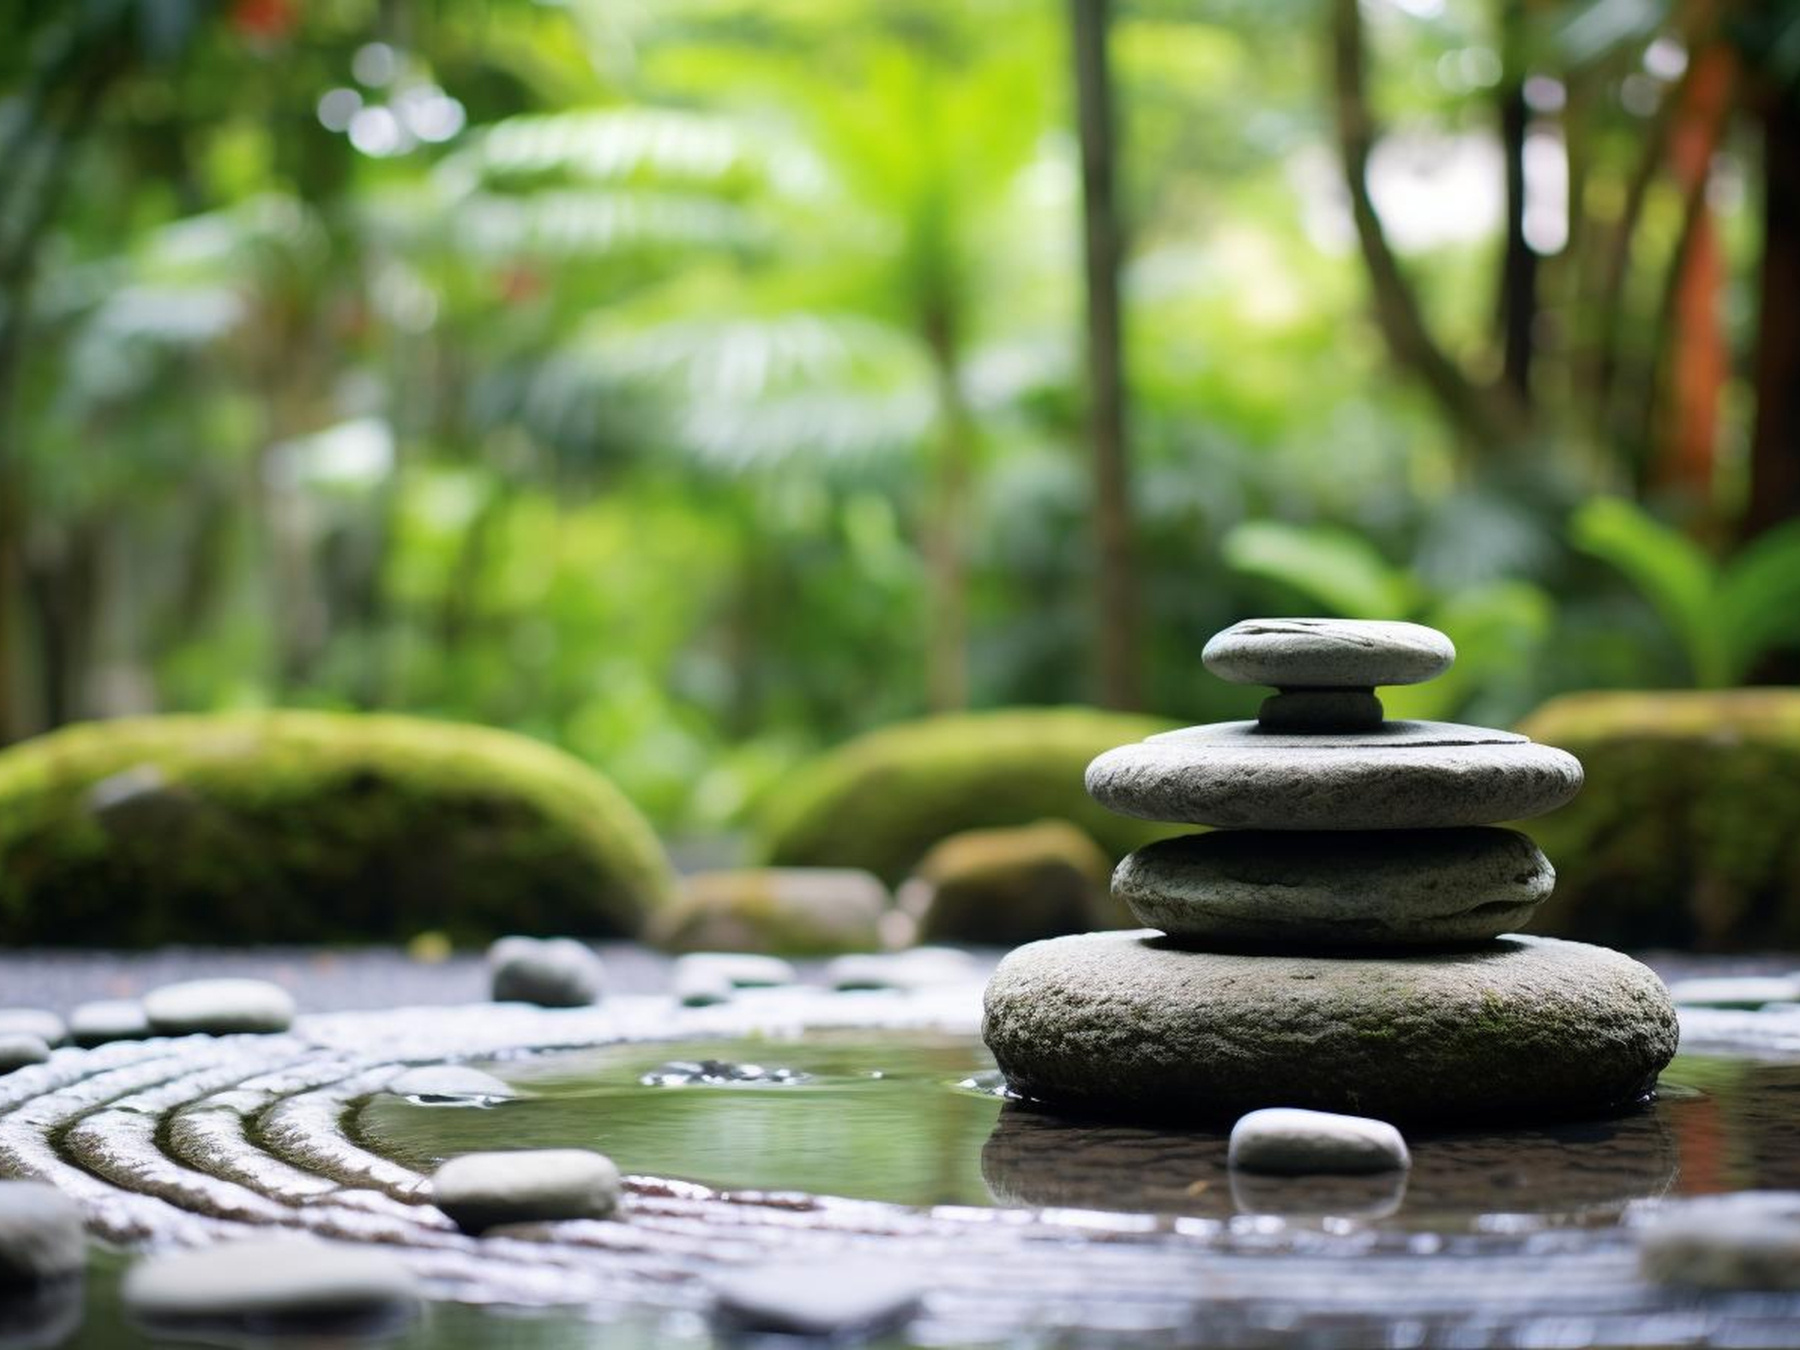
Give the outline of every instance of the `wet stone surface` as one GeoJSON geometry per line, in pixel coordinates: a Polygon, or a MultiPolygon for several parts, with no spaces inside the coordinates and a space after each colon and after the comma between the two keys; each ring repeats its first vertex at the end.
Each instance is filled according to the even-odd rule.
{"type": "MultiPolygon", "coordinates": [[[[618,1325],[619,1344],[709,1345],[722,1281],[752,1265],[857,1261],[930,1272],[915,1313],[887,1344],[1032,1343],[1077,1336],[1083,1343],[1360,1346],[1383,1343],[1547,1344],[1579,1327],[1581,1344],[1777,1345],[1800,1317],[1800,1295],[1717,1295],[1647,1279],[1641,1266],[1649,1225],[1678,1195],[1800,1188],[1800,1018],[1734,1009],[1683,1011],[1687,1053],[1667,1071],[1661,1100],[1608,1120],[1526,1129],[1409,1132],[1410,1173],[1341,1179],[1233,1177],[1222,1130],[1161,1131],[1043,1117],[993,1095],[990,1065],[974,1037],[979,981],[921,991],[748,990],[724,1007],[679,1010],[667,996],[613,996],[605,1006],[565,1011],[485,1005],[414,1012],[305,1015],[283,1034],[121,1042],[58,1055],[0,1080],[0,1172],[45,1178],[79,1205],[93,1233],[128,1246],[197,1246],[272,1231],[381,1246],[440,1307],[396,1345],[591,1345],[593,1317],[618,1325]],[[447,1156],[495,1147],[584,1147],[608,1153],[625,1173],[622,1217],[524,1225],[487,1239],[464,1235],[429,1203],[428,1175],[447,1156]],[[458,1064],[507,1084],[515,1096],[474,1110],[444,1110],[389,1089],[434,1063],[458,1064]],[[637,1081],[660,1064],[708,1060],[806,1076],[787,1083],[697,1082],[669,1091],[637,1081]],[[468,1311],[495,1302],[544,1310],[526,1319],[468,1311]]],[[[72,1346],[145,1345],[116,1307],[116,1260],[101,1254],[85,1294],[33,1302],[30,1316],[82,1323],[72,1346]]]]}

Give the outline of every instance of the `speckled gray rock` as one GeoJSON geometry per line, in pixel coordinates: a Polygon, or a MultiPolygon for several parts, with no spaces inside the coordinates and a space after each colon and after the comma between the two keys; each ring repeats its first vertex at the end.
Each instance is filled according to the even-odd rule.
{"type": "Polygon", "coordinates": [[[1402,721],[1365,733],[1274,733],[1246,721],[1191,728],[1106,752],[1091,763],[1086,774],[1087,791],[1103,805],[1126,816],[1231,828],[1295,830],[1374,830],[1482,825],[1535,816],[1566,803],[1580,788],[1583,771],[1574,756],[1505,733],[1446,724],[1402,721]]]}
{"type": "Polygon", "coordinates": [[[86,1245],[81,1212],[76,1204],[52,1186],[32,1181],[0,1180],[0,1287],[10,1288],[69,1277],[80,1273],[86,1265],[86,1245]]]}
{"type": "Polygon", "coordinates": [[[143,1039],[151,1034],[150,1024],[141,1002],[133,999],[108,999],[81,1004],[72,1011],[68,1023],[70,1039],[76,1046],[91,1047],[115,1041],[143,1039]]]}
{"type": "Polygon", "coordinates": [[[237,1241],[145,1259],[129,1271],[122,1286],[123,1301],[135,1318],[155,1326],[201,1323],[209,1325],[253,1324],[266,1332],[286,1327],[320,1329],[323,1325],[371,1321],[385,1325],[416,1314],[421,1299],[414,1279],[398,1259],[369,1244],[335,1244],[308,1238],[284,1236],[237,1241]]]}
{"type": "Polygon", "coordinates": [[[41,1009],[16,1007],[0,1009],[0,1035],[21,1034],[34,1036],[53,1048],[63,1044],[67,1038],[67,1028],[62,1018],[51,1012],[41,1009]]]}
{"type": "Polygon", "coordinates": [[[1488,828],[1370,832],[1217,831],[1157,842],[1127,857],[1116,870],[1112,888],[1144,924],[1188,944],[1333,948],[1466,943],[1520,930],[1554,887],[1554,870],[1532,840],[1516,831],[1488,828]]]}
{"type": "Polygon", "coordinates": [[[523,936],[509,936],[492,943],[487,954],[493,1000],[501,1002],[521,1002],[547,1007],[578,1007],[591,1005],[600,998],[604,985],[604,966],[597,954],[583,943],[567,938],[540,939],[523,936]]]}
{"type": "Polygon", "coordinates": [[[1203,663],[1215,675],[1232,683],[1270,685],[1282,688],[1364,688],[1425,682],[1445,672],[1455,660],[1455,647],[1444,634],[1425,626],[1403,622],[1308,618],[1246,620],[1215,634],[1202,651],[1203,663]]]}
{"type": "Polygon", "coordinates": [[[1221,954],[1180,950],[1160,935],[1141,931],[1082,935],[1029,944],[1006,957],[988,982],[983,1036],[1014,1091],[1052,1106],[1080,1111],[1211,1121],[1278,1104],[1369,1115],[1396,1122],[1572,1115],[1617,1105],[1645,1094],[1675,1051],[1679,1028],[1668,994],[1651,970],[1614,951],[1551,939],[1512,936],[1454,954],[1370,957],[1221,954]]]}
{"type": "Polygon", "coordinates": [[[277,1033],[289,1029],[295,1013],[294,999],[286,990],[266,980],[223,978],[176,983],[153,990],[142,1001],[152,1031],[159,1035],[277,1033]]]}
{"type": "Polygon", "coordinates": [[[432,1177],[432,1202],[466,1232],[479,1233],[501,1224],[608,1217],[616,1212],[622,1195],[619,1171],[607,1156],[580,1148],[468,1153],[442,1163],[432,1177]]]}
{"type": "Polygon", "coordinates": [[[0,1074],[10,1073],[19,1069],[47,1062],[51,1054],[51,1048],[40,1037],[22,1032],[12,1033],[0,1033],[0,1074]]]}
{"type": "Polygon", "coordinates": [[[800,1336],[827,1339],[833,1344],[892,1331],[910,1319],[922,1303],[923,1285],[918,1275],[890,1264],[850,1258],[827,1262],[799,1261],[761,1263],[728,1271],[713,1281],[713,1317],[723,1330],[732,1335],[800,1336]]]}
{"type": "Polygon", "coordinates": [[[1745,1192],[1734,1195],[1708,1196],[1676,1201],[1651,1217],[1642,1238],[1639,1267],[1646,1278],[1660,1284],[1715,1291],[1800,1291],[1800,1195],[1792,1192],[1745,1192]]]}
{"type": "Polygon", "coordinates": [[[1286,1107],[1271,1107],[1249,1112],[1235,1123],[1229,1138],[1228,1166],[1246,1171],[1288,1176],[1311,1174],[1363,1174],[1402,1170],[1410,1166],[1410,1157],[1402,1134],[1388,1122],[1358,1116],[1286,1107]]]}

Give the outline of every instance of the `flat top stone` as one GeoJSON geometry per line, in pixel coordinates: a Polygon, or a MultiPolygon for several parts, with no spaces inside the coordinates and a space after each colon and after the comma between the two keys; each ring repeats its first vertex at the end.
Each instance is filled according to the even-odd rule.
{"type": "Polygon", "coordinates": [[[143,1007],[151,1028],[158,1033],[172,1035],[199,1033],[217,1034],[281,1032],[290,1026],[296,1009],[291,995],[279,985],[259,979],[221,978],[178,983],[153,990],[143,998],[143,1007]]]}
{"type": "Polygon", "coordinates": [[[1272,1107],[1251,1111],[1236,1122],[1230,1134],[1228,1161],[1231,1168],[1277,1175],[1335,1174],[1364,1174],[1409,1168],[1410,1156],[1402,1134],[1390,1123],[1365,1117],[1288,1107],[1272,1107]]]}
{"type": "Polygon", "coordinates": [[[478,1232],[505,1223],[608,1217],[618,1208],[622,1183],[616,1165],[603,1154],[579,1148],[475,1152],[451,1158],[439,1166],[432,1178],[432,1201],[467,1232],[478,1232]]]}
{"type": "Polygon", "coordinates": [[[1354,688],[1421,683],[1441,675],[1455,660],[1455,647],[1445,635],[1429,627],[1405,622],[1311,618],[1247,619],[1215,635],[1204,647],[1202,659],[1208,670],[1228,682],[1289,688],[1354,688]]]}

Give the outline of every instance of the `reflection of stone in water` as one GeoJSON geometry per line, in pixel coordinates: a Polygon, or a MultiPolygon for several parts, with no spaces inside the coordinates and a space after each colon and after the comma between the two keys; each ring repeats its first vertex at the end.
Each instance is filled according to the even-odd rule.
{"type": "Polygon", "coordinates": [[[1371,1221],[1389,1218],[1400,1212],[1407,1191],[1408,1173],[1404,1170],[1358,1175],[1313,1174],[1297,1176],[1273,1176],[1235,1170],[1229,1176],[1230,1197],[1238,1212],[1250,1215],[1273,1215],[1289,1218],[1335,1217],[1371,1221]]]}
{"type": "Polygon", "coordinates": [[[1493,1212],[1590,1216],[1614,1211],[1634,1200],[1658,1196],[1668,1190],[1678,1173],[1679,1153],[1657,1110],[1645,1107],[1615,1118],[1543,1127],[1409,1138],[1414,1165],[1396,1194],[1392,1177],[1271,1179],[1235,1177],[1226,1167],[1227,1139],[1222,1132],[1189,1133],[1064,1120],[1017,1105],[1004,1108],[982,1152],[982,1175],[996,1203],[1027,1207],[1063,1207],[1226,1218],[1237,1212],[1382,1218],[1402,1211],[1411,1225],[1427,1215],[1449,1222],[1493,1212]]]}
{"type": "Polygon", "coordinates": [[[43,1350],[63,1344],[73,1336],[82,1323],[85,1291],[84,1281],[78,1277],[53,1281],[23,1288],[0,1291],[0,1350],[43,1350]]]}

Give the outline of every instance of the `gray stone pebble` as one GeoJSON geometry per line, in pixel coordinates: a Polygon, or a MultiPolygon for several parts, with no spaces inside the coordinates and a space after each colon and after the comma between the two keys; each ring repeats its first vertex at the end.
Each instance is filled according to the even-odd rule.
{"type": "Polygon", "coordinates": [[[78,1046],[91,1047],[115,1041],[143,1039],[151,1034],[150,1024],[142,1003],[132,999],[111,999],[82,1003],[71,1012],[69,1020],[70,1039],[78,1046]]]}
{"type": "Polygon", "coordinates": [[[919,990],[970,982],[980,978],[981,966],[968,953],[952,947],[922,946],[895,953],[852,954],[834,959],[825,968],[825,979],[835,989],[841,991],[870,990],[919,990]]]}
{"type": "Polygon", "coordinates": [[[1800,1291],[1800,1194],[1746,1192],[1735,1195],[1678,1201],[1651,1219],[1643,1235],[1640,1250],[1640,1271],[1651,1282],[1685,1288],[1713,1291],[1800,1291]]]}
{"type": "Polygon", "coordinates": [[[1207,1121],[1277,1104],[1370,1115],[1401,1123],[1567,1114],[1618,1106],[1643,1096],[1675,1052],[1679,1025],[1666,991],[1651,970],[1614,951],[1553,939],[1509,936],[1463,952],[1412,956],[1246,955],[1181,950],[1160,935],[1140,931],[1082,935],[1029,944],[1004,958],[987,987],[983,1036],[1012,1088],[1022,1096],[1063,1108],[1207,1121]]]}
{"type": "Polygon", "coordinates": [[[585,944],[569,938],[541,939],[512,935],[496,941],[488,950],[492,997],[495,1001],[528,1003],[548,1007],[578,1007],[591,1005],[601,997],[605,980],[604,966],[597,954],[585,944]]]}
{"type": "Polygon", "coordinates": [[[1091,796],[1113,811],[1145,819],[1247,829],[1310,830],[1377,830],[1485,825],[1534,816],[1566,803],[1581,788],[1580,762],[1563,751],[1528,743],[1407,743],[1368,732],[1368,744],[1346,735],[1324,744],[1289,748],[1272,742],[1315,739],[1250,732],[1235,736],[1167,736],[1109,751],[1090,763],[1085,780],[1091,796]]]}
{"type": "Polygon", "coordinates": [[[1234,1169],[1278,1175],[1329,1174],[1365,1174],[1407,1169],[1411,1159],[1401,1132],[1388,1122],[1363,1117],[1303,1109],[1275,1107],[1253,1111],[1240,1118],[1231,1130],[1227,1163],[1234,1169]]]}
{"type": "Polygon", "coordinates": [[[479,1233],[502,1224],[579,1219],[602,1219],[612,1216],[620,1206],[622,1189],[619,1171],[607,1156],[580,1148],[468,1153],[441,1163],[432,1179],[432,1202],[466,1232],[479,1233]]]}
{"type": "Polygon", "coordinates": [[[918,1275],[891,1264],[865,1260],[828,1258],[817,1261],[774,1262],[736,1268],[713,1281],[713,1320],[729,1334],[799,1336],[828,1339],[834,1344],[895,1331],[909,1321],[921,1307],[924,1289],[918,1275]]]}
{"type": "Polygon", "coordinates": [[[1455,661],[1455,647],[1444,634],[1425,626],[1404,622],[1309,618],[1245,620],[1214,635],[1203,650],[1202,660],[1211,673],[1233,683],[1270,685],[1282,688],[1353,688],[1422,683],[1442,674],[1455,661]]]}
{"type": "Polygon", "coordinates": [[[671,992],[676,1001],[687,1007],[705,1007],[728,1003],[736,996],[737,988],[723,971],[713,967],[702,966],[683,969],[678,967],[672,974],[671,992]]]}
{"type": "Polygon", "coordinates": [[[66,1043],[68,1031],[64,1021],[54,1013],[36,1008],[0,1008],[0,1035],[28,1035],[36,1038],[53,1048],[66,1043]]]}
{"type": "Polygon", "coordinates": [[[185,982],[156,989],[145,996],[142,1004],[152,1031],[158,1035],[277,1033],[288,1030],[295,1014],[294,999],[284,988],[266,980],[223,978],[185,982]]]}
{"type": "Polygon", "coordinates": [[[390,1323],[416,1314],[421,1300],[415,1280],[398,1259],[369,1244],[336,1244],[303,1237],[281,1236],[243,1240],[148,1258],[128,1271],[122,1289],[125,1306],[136,1318],[156,1326],[190,1324],[248,1325],[269,1333],[290,1326],[318,1330],[320,1323],[390,1323]]]}
{"type": "Polygon", "coordinates": [[[0,1180],[0,1286],[15,1287],[66,1278],[83,1272],[86,1262],[86,1243],[81,1212],[75,1203],[53,1187],[36,1181],[0,1180]]]}
{"type": "Polygon", "coordinates": [[[10,1073],[19,1069],[47,1062],[51,1055],[51,1047],[40,1037],[26,1033],[16,1032],[0,1034],[0,1074],[10,1073]]]}
{"type": "Polygon", "coordinates": [[[703,974],[711,978],[722,979],[735,988],[779,987],[794,984],[798,977],[794,966],[785,959],[764,954],[725,952],[698,952],[678,957],[673,964],[673,976],[678,982],[685,976],[703,974]]]}
{"type": "Polygon", "coordinates": [[[1375,832],[1219,831],[1159,841],[1125,858],[1114,875],[1113,892],[1145,924],[1185,943],[1341,948],[1464,943],[1490,938],[1522,928],[1554,887],[1554,872],[1544,854],[1525,835],[1498,827],[1375,832]]]}

